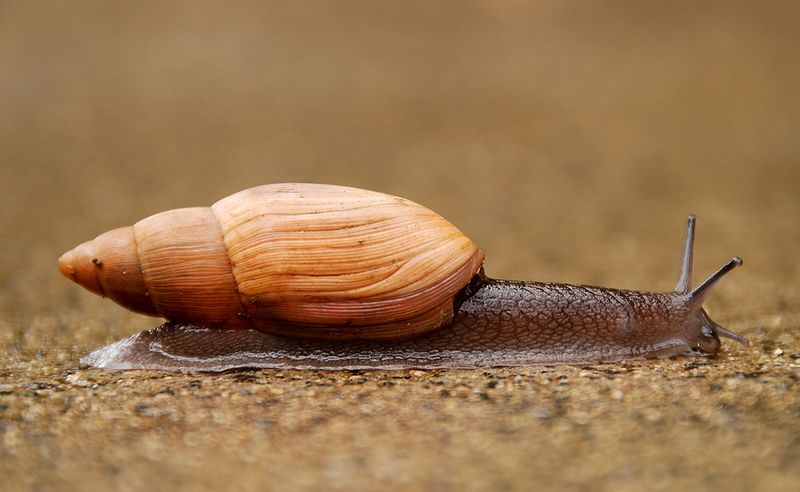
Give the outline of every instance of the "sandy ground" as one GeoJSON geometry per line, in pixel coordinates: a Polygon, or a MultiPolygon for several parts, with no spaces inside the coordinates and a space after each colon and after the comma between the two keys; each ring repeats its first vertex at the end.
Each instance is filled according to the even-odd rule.
{"type": "Polygon", "coordinates": [[[2,2],[0,9],[0,345],[0,490],[206,490],[232,487],[241,490],[796,490],[800,481],[800,262],[800,63],[800,9],[792,2],[673,2],[482,2],[235,2],[219,8],[205,3],[2,2]],[[727,344],[717,360],[687,358],[583,367],[531,367],[466,371],[335,372],[241,371],[215,375],[148,372],[109,373],[79,365],[78,358],[91,349],[157,324],[79,289],[57,274],[57,255],[94,235],[165,209],[209,203],[249,185],[287,181],[329,182],[370,188],[406,196],[441,212],[485,250],[487,272],[498,277],[574,282],[647,290],[669,290],[676,280],[686,214],[699,214],[695,275],[704,276],[735,254],[746,262],[719,286],[707,304],[715,320],[753,340],[749,349],[727,344]]]}

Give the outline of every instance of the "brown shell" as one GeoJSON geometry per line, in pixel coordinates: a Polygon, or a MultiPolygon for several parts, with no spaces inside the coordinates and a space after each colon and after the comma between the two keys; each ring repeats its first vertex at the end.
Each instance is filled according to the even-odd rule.
{"type": "Polygon", "coordinates": [[[313,184],[272,184],[244,190],[207,207],[178,209],[156,214],[128,227],[109,231],[63,255],[58,262],[63,274],[88,289],[135,311],[202,326],[253,327],[266,332],[316,338],[397,338],[433,330],[453,320],[455,296],[480,269],[484,254],[454,226],[429,209],[399,197],[348,187],[313,184]]]}

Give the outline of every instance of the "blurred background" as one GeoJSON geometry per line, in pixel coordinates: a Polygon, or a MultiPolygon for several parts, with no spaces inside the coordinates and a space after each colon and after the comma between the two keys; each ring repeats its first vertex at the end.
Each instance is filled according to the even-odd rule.
{"type": "Polygon", "coordinates": [[[792,2],[564,2],[483,0],[466,2],[233,2],[223,5],[213,2],[3,2],[0,6],[0,120],[3,277],[31,262],[49,261],[78,242],[164,209],[207,204],[240,189],[269,182],[312,181],[365,187],[405,196],[435,209],[463,229],[487,251],[487,267],[493,275],[613,283],[625,287],[668,288],[674,280],[652,276],[666,265],[676,268],[686,214],[699,214],[698,263],[703,273],[734,253],[745,257],[750,273],[762,267],[790,279],[797,275],[797,262],[775,253],[776,245],[798,241],[800,166],[800,9],[792,2]]]}
{"type": "Polygon", "coordinates": [[[0,331],[19,362],[36,353],[49,364],[68,364],[85,350],[155,324],[76,288],[56,273],[56,257],[81,242],[164,209],[210,204],[235,191],[263,183],[295,181],[332,183],[368,188],[404,196],[436,210],[474,239],[486,251],[486,270],[491,276],[598,284],[645,290],[670,290],[676,280],[687,214],[699,214],[696,275],[705,276],[733,255],[743,256],[746,266],[724,281],[709,304],[718,320],[753,335],[797,320],[800,224],[800,5],[791,1],[470,1],[0,2],[0,331]]]}

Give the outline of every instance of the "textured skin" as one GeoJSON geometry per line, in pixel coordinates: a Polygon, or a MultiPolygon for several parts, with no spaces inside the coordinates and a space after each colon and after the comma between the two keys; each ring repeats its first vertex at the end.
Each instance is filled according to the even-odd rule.
{"type": "Polygon", "coordinates": [[[269,367],[307,369],[410,368],[460,368],[567,363],[595,363],[676,355],[686,352],[697,346],[698,329],[692,321],[695,317],[680,296],[673,293],[649,293],[560,284],[500,281],[475,277],[451,325],[416,338],[396,341],[328,341],[306,340],[275,336],[252,330],[217,330],[167,323],[158,328],[138,334],[92,353],[82,361],[94,366],[112,369],[145,369],[217,371],[240,367],[269,367]]]}

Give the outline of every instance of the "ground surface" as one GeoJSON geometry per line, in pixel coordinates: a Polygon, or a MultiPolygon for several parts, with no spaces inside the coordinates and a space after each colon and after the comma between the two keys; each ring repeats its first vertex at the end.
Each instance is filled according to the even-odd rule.
{"type": "Polygon", "coordinates": [[[210,490],[233,485],[242,490],[420,490],[796,490],[800,481],[800,248],[800,57],[800,11],[793,2],[658,3],[484,2],[239,3],[223,7],[151,4],[5,2],[0,8],[0,224],[0,490],[210,490]],[[207,204],[249,185],[285,181],[318,181],[366,187],[406,196],[439,211],[474,239],[487,253],[486,269],[493,276],[587,283],[638,289],[670,290],[677,276],[685,216],[699,214],[696,275],[704,276],[735,254],[746,262],[719,286],[706,305],[716,321],[753,340],[749,349],[727,344],[717,360],[687,358],[583,367],[531,367],[469,371],[342,372],[244,371],[221,374],[111,373],[80,366],[78,360],[86,351],[159,323],[131,314],[68,283],[56,270],[56,257],[80,242],[163,209],[207,204]]]}

